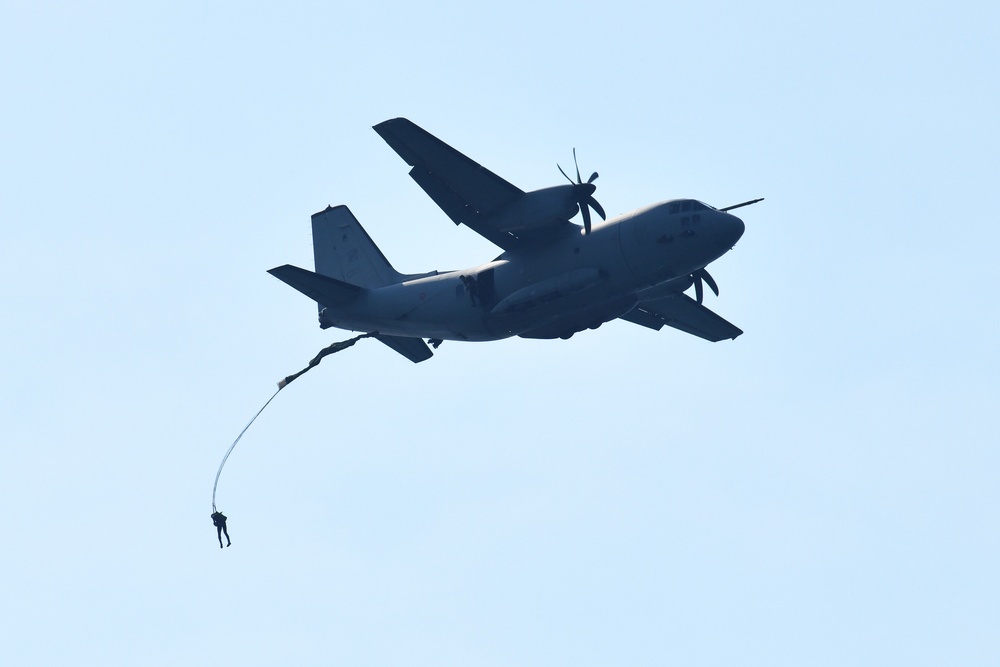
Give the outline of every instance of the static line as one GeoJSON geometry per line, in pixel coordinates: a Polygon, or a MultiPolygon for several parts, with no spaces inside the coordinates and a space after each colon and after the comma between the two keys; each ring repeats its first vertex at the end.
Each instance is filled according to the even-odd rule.
{"type": "Polygon", "coordinates": [[[285,385],[281,385],[276,391],[268,400],[264,405],[247,424],[231,445],[224,456],[220,464],[214,481],[212,497],[212,503],[213,513],[217,511],[216,506],[216,495],[218,483],[223,469],[227,460],[234,449],[245,433],[263,411],[277,395],[285,385]]]}
{"type": "Polygon", "coordinates": [[[286,377],[278,383],[278,388],[272,396],[247,424],[228,449],[219,466],[213,487],[212,498],[213,513],[217,512],[216,503],[217,488],[222,471],[228,458],[245,433],[263,411],[284,387],[319,364],[324,357],[352,346],[360,339],[378,336],[377,332],[369,332],[345,341],[336,342],[320,351],[309,363],[306,367],[294,374],[286,377]]]}

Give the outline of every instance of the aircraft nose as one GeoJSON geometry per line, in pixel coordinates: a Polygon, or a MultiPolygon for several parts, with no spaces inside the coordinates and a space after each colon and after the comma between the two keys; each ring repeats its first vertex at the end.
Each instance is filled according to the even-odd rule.
{"type": "Polygon", "coordinates": [[[741,219],[733,215],[726,213],[719,222],[720,235],[725,241],[728,247],[734,246],[744,233],[745,229],[745,225],[741,219]]]}

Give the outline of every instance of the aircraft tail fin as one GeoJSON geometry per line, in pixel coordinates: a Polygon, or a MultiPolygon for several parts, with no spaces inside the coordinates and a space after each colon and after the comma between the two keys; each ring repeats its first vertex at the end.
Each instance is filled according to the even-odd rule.
{"type": "Polygon", "coordinates": [[[313,246],[316,273],[347,283],[365,288],[377,288],[400,282],[405,277],[394,269],[347,207],[342,206],[330,207],[312,216],[313,246]]]}

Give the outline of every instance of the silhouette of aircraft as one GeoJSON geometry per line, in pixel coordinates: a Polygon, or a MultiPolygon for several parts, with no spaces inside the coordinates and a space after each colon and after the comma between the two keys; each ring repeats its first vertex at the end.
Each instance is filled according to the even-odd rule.
{"type": "Polygon", "coordinates": [[[719,209],[689,198],[655,203],[609,220],[594,197],[596,172],[584,183],[577,165],[575,182],[559,167],[569,183],[526,193],[407,120],[399,117],[374,126],[375,131],[411,166],[410,176],[456,224],[464,224],[504,250],[495,260],[462,270],[401,274],[394,269],[346,206],[330,207],[312,216],[315,272],[285,264],[268,272],[318,303],[320,326],[375,333],[377,339],[415,363],[426,360],[443,340],[490,341],[515,336],[544,339],[563,338],[618,318],[656,330],[666,325],[713,342],[738,337],[743,331],[702,305],[704,283],[718,296],[718,286],[704,267],[731,249],[744,233],[744,222],[727,211],[761,201],[757,199],[719,209]],[[584,226],[569,222],[580,212],[584,226]],[[592,223],[591,208],[604,222],[592,223]],[[694,286],[695,299],[683,293],[694,286]]]}

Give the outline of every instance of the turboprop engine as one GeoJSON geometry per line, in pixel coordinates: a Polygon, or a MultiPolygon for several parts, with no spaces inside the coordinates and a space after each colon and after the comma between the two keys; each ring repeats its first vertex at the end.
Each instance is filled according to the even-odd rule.
{"type": "Polygon", "coordinates": [[[590,210],[593,209],[602,219],[606,219],[605,211],[593,196],[596,186],[592,183],[599,175],[595,171],[586,182],[582,181],[574,149],[573,153],[577,179],[575,182],[557,165],[560,171],[570,184],[551,187],[529,192],[491,216],[502,232],[516,233],[547,226],[553,223],[570,220],[578,211],[582,214],[585,235],[591,232],[591,219],[590,210]]]}
{"type": "Polygon", "coordinates": [[[577,214],[579,207],[575,185],[560,185],[525,193],[522,197],[502,208],[491,216],[491,224],[496,224],[501,231],[515,233],[547,226],[554,222],[568,220],[577,214]]]}

